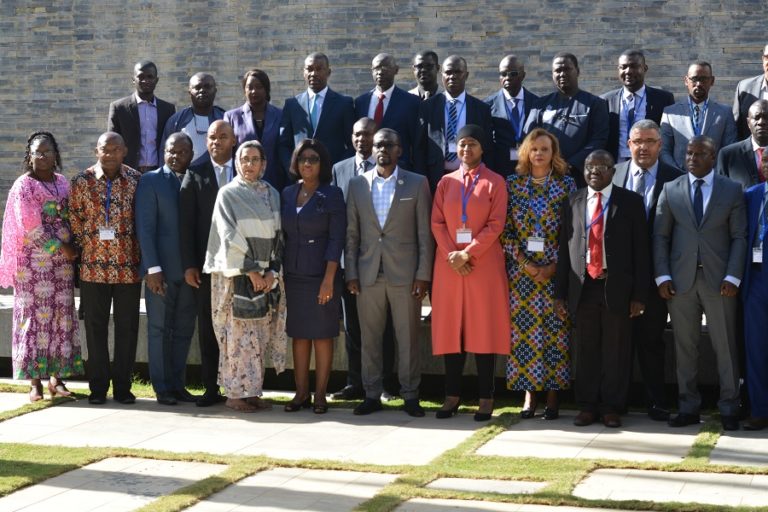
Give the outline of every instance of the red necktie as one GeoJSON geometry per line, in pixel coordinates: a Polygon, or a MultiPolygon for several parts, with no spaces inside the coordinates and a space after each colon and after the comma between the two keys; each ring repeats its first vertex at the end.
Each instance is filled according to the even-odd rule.
{"type": "Polygon", "coordinates": [[[590,259],[587,269],[588,273],[593,279],[597,279],[602,274],[603,268],[603,246],[602,242],[603,232],[604,218],[601,214],[602,209],[600,192],[595,193],[596,202],[591,221],[588,244],[590,259]]]}
{"type": "Polygon", "coordinates": [[[763,157],[762,152],[763,154],[763,148],[759,148],[755,150],[755,151],[757,155],[757,163],[758,171],[757,175],[758,175],[759,182],[764,182],[765,180],[761,168],[762,170],[762,161],[763,157]]]}
{"type": "Polygon", "coordinates": [[[379,92],[378,96],[379,100],[374,113],[374,120],[377,126],[380,127],[383,119],[384,111],[384,104],[385,94],[379,92]]]}

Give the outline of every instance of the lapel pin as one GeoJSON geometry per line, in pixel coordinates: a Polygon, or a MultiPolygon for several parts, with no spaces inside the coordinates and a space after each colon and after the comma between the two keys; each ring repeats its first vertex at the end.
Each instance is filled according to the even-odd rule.
{"type": "Polygon", "coordinates": [[[404,183],[405,182],[401,179],[400,178],[397,182],[398,185],[403,185],[404,183]]]}

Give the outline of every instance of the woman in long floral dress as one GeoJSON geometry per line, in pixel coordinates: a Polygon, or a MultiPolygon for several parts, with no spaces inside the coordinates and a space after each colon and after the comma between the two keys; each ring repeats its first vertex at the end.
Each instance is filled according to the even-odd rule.
{"type": "Polygon", "coordinates": [[[35,132],[29,137],[22,169],[23,173],[14,183],[9,193],[4,214],[0,260],[0,286],[14,288],[14,299],[12,341],[12,362],[14,379],[30,379],[30,401],[35,402],[43,398],[43,380],[48,380],[47,384],[51,397],[71,395],[61,379],[83,373],[76,311],[73,291],[75,250],[71,244],[67,205],[69,193],[69,181],[56,171],[62,166],[57,143],[51,133],[35,132]]]}

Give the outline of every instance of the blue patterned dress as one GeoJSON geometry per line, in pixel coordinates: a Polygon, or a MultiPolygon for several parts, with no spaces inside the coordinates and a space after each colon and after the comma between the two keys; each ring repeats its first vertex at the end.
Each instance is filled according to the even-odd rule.
{"type": "Polygon", "coordinates": [[[557,317],[553,309],[554,277],[544,283],[536,283],[517,263],[517,255],[523,255],[536,264],[548,264],[557,261],[558,244],[561,210],[567,197],[576,188],[573,179],[569,176],[562,177],[553,174],[545,184],[536,185],[526,176],[511,175],[507,182],[509,197],[506,226],[501,238],[505,254],[508,279],[511,315],[511,349],[506,368],[507,387],[511,390],[543,391],[567,389],[570,385],[569,325],[557,317]],[[527,239],[532,236],[544,238],[544,253],[527,251],[527,239]]]}

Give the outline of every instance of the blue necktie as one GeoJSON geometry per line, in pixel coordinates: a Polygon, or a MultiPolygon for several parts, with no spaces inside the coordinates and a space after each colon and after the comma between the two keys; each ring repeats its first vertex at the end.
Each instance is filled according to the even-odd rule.
{"type": "Polygon", "coordinates": [[[700,109],[699,105],[695,105],[693,111],[693,119],[694,131],[697,136],[700,132],[700,109]]]}
{"type": "MultiPolygon", "coordinates": [[[[458,119],[458,115],[456,107],[457,100],[452,98],[449,102],[449,115],[446,140],[446,144],[450,144],[450,142],[456,142],[458,119]]],[[[448,151],[448,147],[446,147],[446,161],[451,162],[457,160],[457,153],[448,151]]]]}
{"type": "Polygon", "coordinates": [[[310,114],[310,118],[313,130],[316,130],[319,118],[319,109],[317,103],[318,96],[316,93],[313,98],[310,114]]]}
{"type": "Polygon", "coordinates": [[[698,226],[700,225],[703,217],[703,194],[701,188],[704,183],[704,179],[697,179],[694,183],[696,187],[695,189],[694,196],[693,206],[695,218],[698,226]]]}
{"type": "Polygon", "coordinates": [[[520,125],[520,113],[518,107],[516,98],[512,98],[509,100],[511,105],[510,116],[510,120],[515,136],[516,141],[519,133],[520,125]]]}

